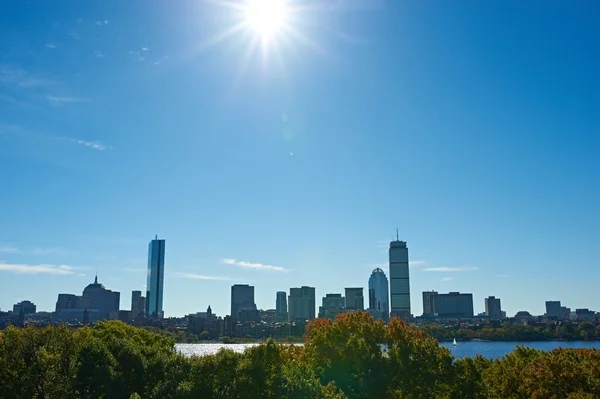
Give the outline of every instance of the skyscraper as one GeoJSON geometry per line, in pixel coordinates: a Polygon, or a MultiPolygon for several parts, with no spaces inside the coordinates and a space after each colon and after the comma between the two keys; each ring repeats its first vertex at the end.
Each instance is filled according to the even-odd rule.
{"type": "Polygon", "coordinates": [[[257,310],[254,300],[254,286],[244,285],[240,284],[236,284],[231,287],[231,316],[239,320],[240,314],[243,311],[249,311],[253,312],[257,310]]]}
{"type": "Polygon", "coordinates": [[[287,301],[287,296],[286,292],[280,291],[276,293],[276,320],[279,321],[286,321],[288,320],[287,301]]]}
{"type": "Polygon", "coordinates": [[[363,288],[361,287],[359,288],[345,288],[345,306],[347,311],[364,310],[364,303],[363,288]]]}
{"type": "Polygon", "coordinates": [[[400,317],[404,319],[409,318],[411,314],[410,297],[409,268],[408,250],[406,242],[400,241],[397,236],[397,240],[391,241],[389,251],[390,284],[391,302],[391,313],[392,317],[400,317]]]}
{"type": "Polygon", "coordinates": [[[131,317],[133,318],[137,318],[143,315],[145,310],[145,297],[141,295],[141,291],[132,291],[131,308],[131,317]]]}
{"type": "Polygon", "coordinates": [[[164,271],[165,243],[164,239],[159,240],[157,237],[149,243],[148,258],[147,284],[146,301],[146,316],[162,318],[164,316],[163,309],[163,293],[164,271]]]}
{"type": "Polygon", "coordinates": [[[546,308],[546,316],[550,318],[557,319],[561,319],[562,317],[562,309],[561,302],[559,301],[547,301],[545,302],[546,308]]]}
{"type": "Polygon", "coordinates": [[[369,279],[368,285],[369,289],[369,311],[376,320],[380,318],[385,321],[389,321],[389,306],[388,283],[387,277],[382,269],[376,267],[373,271],[369,279]]]}
{"type": "Polygon", "coordinates": [[[434,291],[426,291],[422,293],[423,299],[423,315],[426,316],[431,316],[435,315],[435,304],[434,299],[436,295],[437,297],[438,292],[434,291]]]}
{"type": "Polygon", "coordinates": [[[502,319],[501,302],[499,298],[495,298],[494,296],[489,296],[491,297],[485,298],[485,314],[491,319],[502,319]]]}
{"type": "Polygon", "coordinates": [[[303,286],[299,288],[290,288],[290,294],[288,298],[289,321],[300,320],[313,320],[315,316],[316,296],[314,287],[303,286]]]}

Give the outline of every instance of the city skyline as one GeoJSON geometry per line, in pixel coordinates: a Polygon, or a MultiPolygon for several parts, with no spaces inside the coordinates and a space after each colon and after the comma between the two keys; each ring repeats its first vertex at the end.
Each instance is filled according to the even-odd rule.
{"type": "MultiPolygon", "coordinates": [[[[365,310],[363,287],[344,287],[345,297],[338,293],[328,293],[322,297],[322,305],[317,308],[315,287],[302,286],[298,288],[290,287],[288,297],[285,291],[276,291],[275,307],[258,308],[255,302],[255,287],[247,284],[235,284],[231,286],[230,309],[229,316],[241,322],[254,322],[260,319],[259,311],[272,311],[276,320],[281,321],[311,320],[317,317],[334,319],[338,313],[359,310],[368,311],[374,318],[382,318],[386,321],[391,317],[409,317],[470,318],[484,316],[493,319],[512,317],[502,310],[501,299],[491,295],[484,299],[484,312],[475,312],[473,293],[422,291],[422,314],[410,313],[410,302],[403,300],[396,300],[396,311],[385,311],[392,292],[391,279],[389,285],[385,273],[378,267],[371,274],[368,281],[368,303],[365,310]],[[288,313],[288,301],[293,309],[288,313]]],[[[132,291],[129,309],[120,305],[120,292],[111,291],[98,282],[97,273],[93,283],[87,285],[82,296],[60,293],[55,307],[57,320],[66,320],[70,318],[85,322],[111,317],[131,320],[141,316],[156,318],[163,318],[162,300],[164,267],[165,240],[155,236],[148,246],[147,284],[153,287],[145,293],[155,304],[153,309],[139,290],[132,291]]],[[[389,270],[391,276],[393,269],[396,280],[401,280],[402,284],[395,284],[395,295],[401,298],[410,294],[410,280],[408,276],[408,250],[407,243],[400,240],[396,231],[396,239],[389,243],[389,270]]],[[[551,318],[570,318],[575,312],[569,307],[561,306],[561,301],[545,301],[546,311],[544,315],[551,318]]],[[[37,305],[26,299],[13,305],[13,313],[36,313],[37,305]]],[[[574,308],[578,312],[589,312],[589,308],[574,308]]],[[[517,316],[529,311],[517,311],[517,316]]],[[[214,315],[209,304],[209,314],[214,315]]],[[[207,312],[195,312],[196,316],[207,312]]]]}
{"type": "Polygon", "coordinates": [[[29,299],[41,310],[52,310],[58,293],[78,294],[97,274],[104,285],[121,294],[120,308],[129,309],[132,290],[146,292],[148,240],[157,233],[169,242],[164,279],[163,307],[167,316],[181,316],[211,307],[216,314],[228,314],[231,284],[253,285],[258,308],[274,308],[275,292],[305,285],[316,288],[316,300],[349,287],[362,287],[366,299],[368,275],[377,267],[389,274],[387,250],[397,228],[410,247],[411,313],[422,313],[422,291],[473,293],[475,314],[484,312],[484,297],[497,296],[508,315],[524,310],[543,315],[546,301],[557,300],[572,308],[600,308],[595,300],[600,271],[600,187],[597,183],[600,166],[600,59],[596,56],[600,41],[597,3],[473,2],[463,8],[451,3],[337,0],[291,15],[289,22],[300,36],[283,36],[263,45],[249,30],[231,31],[241,17],[235,11],[204,0],[154,4],[108,0],[89,7],[85,2],[8,2],[0,18],[0,176],[3,194],[0,199],[0,308],[7,311],[18,301],[29,299]]]}

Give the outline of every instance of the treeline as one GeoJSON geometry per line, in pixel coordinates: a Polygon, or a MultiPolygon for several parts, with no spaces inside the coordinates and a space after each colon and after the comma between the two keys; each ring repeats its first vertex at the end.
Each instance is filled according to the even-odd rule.
{"type": "MultiPolygon", "coordinates": [[[[216,339],[211,339],[209,332],[203,331],[199,334],[194,334],[189,331],[177,328],[173,326],[162,328],[154,326],[142,326],[141,328],[152,333],[158,334],[171,339],[175,340],[176,343],[205,343],[208,341],[215,341],[216,339]]],[[[221,336],[217,340],[225,344],[236,343],[250,343],[255,342],[262,337],[254,337],[250,335],[243,337],[237,337],[221,336]]],[[[304,342],[301,337],[291,336],[286,337],[281,337],[276,339],[277,342],[292,343],[304,342]]]]}
{"type": "Polygon", "coordinates": [[[561,340],[591,340],[600,339],[600,325],[596,326],[589,322],[583,322],[575,324],[570,322],[561,322],[560,324],[554,325],[533,325],[511,324],[500,327],[487,326],[468,328],[450,328],[437,324],[428,324],[418,327],[432,337],[440,341],[450,341],[455,338],[458,340],[470,340],[477,339],[493,341],[538,341],[561,340]]]}
{"type": "Polygon", "coordinates": [[[340,315],[336,321],[316,320],[308,328],[303,346],[282,345],[270,340],[239,354],[224,349],[215,355],[186,358],[176,352],[173,339],[113,321],[77,329],[58,327],[18,329],[12,326],[0,333],[0,398],[73,398],[119,398],[292,399],[385,399],[546,398],[588,399],[600,397],[600,351],[588,349],[557,349],[549,353],[521,347],[502,359],[490,361],[481,357],[456,359],[424,331],[407,326],[399,319],[392,320],[387,326],[372,319],[367,313],[340,315]]]}

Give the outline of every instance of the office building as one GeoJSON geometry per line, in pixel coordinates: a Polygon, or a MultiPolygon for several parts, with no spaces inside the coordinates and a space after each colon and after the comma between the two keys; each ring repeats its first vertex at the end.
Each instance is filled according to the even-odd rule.
{"type": "Polygon", "coordinates": [[[58,298],[56,303],[55,310],[57,312],[65,310],[74,309],[82,309],[90,307],[88,299],[84,301],[82,297],[72,294],[63,294],[58,294],[58,298]]]}
{"type": "Polygon", "coordinates": [[[389,319],[389,301],[388,280],[383,270],[379,268],[373,269],[373,271],[369,279],[368,285],[369,289],[369,313],[376,319],[382,319],[387,322],[389,319]]]}
{"type": "Polygon", "coordinates": [[[576,315],[577,320],[582,321],[594,321],[597,317],[597,313],[586,308],[582,308],[584,309],[576,309],[575,313],[576,315]]]}
{"type": "Polygon", "coordinates": [[[326,296],[322,298],[322,306],[319,307],[318,318],[324,318],[335,319],[338,314],[346,312],[346,299],[340,294],[326,294],[326,296]]]}
{"type": "Polygon", "coordinates": [[[164,266],[165,252],[165,239],[159,239],[157,237],[149,243],[148,252],[148,265],[145,312],[147,316],[155,318],[164,318],[163,305],[164,266]]]}
{"type": "Polygon", "coordinates": [[[561,309],[560,318],[563,320],[569,320],[571,316],[571,309],[567,307],[562,306],[561,309]]]}
{"type": "Polygon", "coordinates": [[[236,284],[231,287],[231,316],[240,321],[254,321],[260,319],[254,298],[254,286],[236,284]]]}
{"type": "Polygon", "coordinates": [[[145,297],[141,295],[143,293],[140,291],[132,291],[131,308],[131,315],[132,319],[134,319],[144,315],[145,307],[145,297]]]}
{"type": "Polygon", "coordinates": [[[276,308],[275,321],[288,321],[287,299],[287,295],[285,291],[280,291],[276,293],[276,308]]]}
{"type": "Polygon", "coordinates": [[[456,318],[471,318],[474,316],[473,303],[473,297],[471,293],[451,292],[447,294],[438,294],[434,296],[434,314],[439,317],[456,318]]]}
{"type": "Polygon", "coordinates": [[[562,318],[562,309],[561,302],[559,301],[547,301],[545,302],[546,308],[546,316],[557,320],[562,318]]]}
{"type": "Polygon", "coordinates": [[[345,288],[345,306],[346,310],[351,312],[359,310],[364,310],[364,303],[363,288],[361,287],[359,288],[345,288]]]}
{"type": "Polygon", "coordinates": [[[485,298],[485,314],[491,319],[502,319],[501,302],[499,298],[495,298],[494,296],[489,296],[491,297],[485,298]]]}
{"type": "Polygon", "coordinates": [[[434,291],[426,291],[422,293],[423,299],[423,316],[431,316],[435,315],[435,308],[434,299],[438,294],[438,292],[434,291]]]}
{"type": "Polygon", "coordinates": [[[314,287],[303,286],[298,288],[290,288],[290,293],[288,297],[288,321],[305,320],[313,320],[315,317],[316,300],[315,289],[314,287]]]}
{"type": "Polygon", "coordinates": [[[114,311],[118,311],[120,303],[120,293],[111,291],[98,282],[97,275],[94,281],[95,282],[88,285],[83,291],[82,297],[89,300],[89,309],[94,309],[99,311],[102,318],[109,318],[109,314],[114,311]]]}
{"type": "Polygon", "coordinates": [[[109,318],[113,312],[119,311],[120,299],[120,293],[111,291],[98,282],[98,279],[96,275],[94,282],[85,287],[81,296],[70,294],[59,294],[54,315],[53,316],[53,321],[76,321],[85,323],[109,318]]]}
{"type": "Polygon", "coordinates": [[[389,251],[390,284],[391,306],[391,313],[392,317],[399,317],[406,319],[411,318],[410,293],[409,270],[409,263],[407,243],[399,240],[397,235],[397,240],[391,241],[389,251]]]}
{"type": "Polygon", "coordinates": [[[13,305],[13,313],[21,314],[25,315],[26,314],[31,314],[36,313],[36,305],[30,301],[29,300],[25,300],[23,301],[13,305]]]}

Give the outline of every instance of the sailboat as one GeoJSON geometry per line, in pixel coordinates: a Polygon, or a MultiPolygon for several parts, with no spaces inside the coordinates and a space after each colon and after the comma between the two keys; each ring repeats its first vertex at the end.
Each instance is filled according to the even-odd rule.
{"type": "Polygon", "coordinates": [[[457,346],[457,342],[455,338],[454,338],[453,342],[453,346],[457,346]]]}

